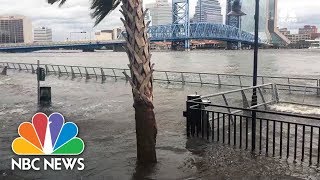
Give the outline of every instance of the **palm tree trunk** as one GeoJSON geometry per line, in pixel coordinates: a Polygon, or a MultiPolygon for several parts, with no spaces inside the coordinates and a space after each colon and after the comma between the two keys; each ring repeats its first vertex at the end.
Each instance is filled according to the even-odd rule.
{"type": "Polygon", "coordinates": [[[121,6],[122,10],[121,11],[124,17],[122,20],[126,29],[127,34],[126,39],[127,43],[125,48],[129,58],[129,66],[131,74],[131,77],[125,74],[132,87],[135,112],[136,129],[137,147],[137,159],[139,163],[153,163],[157,161],[155,148],[156,142],[157,129],[155,117],[153,109],[154,109],[153,102],[153,79],[152,81],[153,66],[150,61],[151,57],[150,50],[150,42],[147,33],[147,27],[144,19],[145,13],[143,10],[143,2],[140,0],[122,0],[123,5],[121,6]]]}

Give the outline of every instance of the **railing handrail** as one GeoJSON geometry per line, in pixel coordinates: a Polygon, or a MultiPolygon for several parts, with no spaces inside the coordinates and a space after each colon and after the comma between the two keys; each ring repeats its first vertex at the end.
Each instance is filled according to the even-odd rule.
{"type": "MultiPolygon", "coordinates": [[[[166,73],[164,72],[175,73],[191,74],[198,75],[198,74],[205,75],[227,76],[246,77],[252,77],[252,75],[240,74],[236,74],[218,73],[201,72],[183,71],[178,71],[172,70],[174,71],[164,70],[155,70],[155,72],[161,72],[166,73]]],[[[305,75],[305,77],[295,77],[277,76],[259,75],[257,76],[260,78],[281,79],[300,80],[312,80],[316,81],[320,79],[316,78],[314,78],[306,77],[309,75],[305,75]]],[[[111,67],[102,67],[90,66],[72,65],[51,64],[50,64],[39,64],[41,65],[60,66],[74,67],[93,68],[111,69],[122,70],[129,70],[131,69],[125,68],[111,67]]],[[[10,62],[0,62],[1,63],[5,64],[8,63],[14,64],[18,64],[37,65],[33,63],[28,63],[10,62]]]]}
{"type": "MultiPolygon", "coordinates": [[[[266,118],[258,117],[258,119],[260,119],[270,121],[280,122],[285,123],[289,123],[295,125],[307,126],[311,126],[315,127],[320,128],[320,125],[308,124],[304,123],[300,123],[289,121],[287,121],[275,119],[266,118]]],[[[229,115],[240,116],[246,118],[252,118],[251,116],[245,115],[238,115],[233,113],[217,111],[215,110],[210,110],[204,109],[206,110],[201,110],[204,111],[214,113],[226,114],[229,115]]],[[[300,118],[302,117],[296,116],[294,117],[300,118]]],[[[320,121],[320,118],[317,119],[315,119],[320,121]]],[[[274,114],[276,113],[271,112],[274,114]]],[[[193,109],[192,107],[191,109],[193,109]]]]}
{"type": "Polygon", "coordinates": [[[224,92],[217,93],[204,96],[199,97],[201,98],[193,99],[196,100],[203,99],[205,98],[214,97],[222,95],[229,94],[237,92],[241,92],[242,91],[256,88],[268,86],[272,85],[274,83],[267,83],[269,84],[264,84],[251,87],[248,87],[240,89],[233,90],[224,92]]]}
{"type": "MultiPolygon", "coordinates": [[[[273,111],[264,110],[254,109],[244,108],[231,106],[223,105],[214,104],[210,103],[198,102],[193,100],[189,100],[188,103],[193,103],[193,106],[191,108],[195,109],[199,109],[201,107],[195,108],[193,108],[197,106],[198,105],[203,105],[208,107],[209,106],[213,107],[226,108],[238,110],[245,111],[255,111],[259,113],[273,114],[277,115],[288,116],[307,119],[319,120],[320,122],[320,118],[318,117],[302,115],[298,114],[290,113],[281,112],[273,111]]],[[[231,112],[230,114],[232,114],[231,112]]]]}
{"type": "Polygon", "coordinates": [[[301,85],[293,84],[289,84],[275,83],[275,85],[284,86],[297,87],[312,88],[316,89],[320,89],[320,87],[314,86],[301,85]]]}

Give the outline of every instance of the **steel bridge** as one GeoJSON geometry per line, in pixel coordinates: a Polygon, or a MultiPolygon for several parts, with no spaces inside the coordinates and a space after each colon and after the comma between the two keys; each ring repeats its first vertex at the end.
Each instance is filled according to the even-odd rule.
{"type": "MultiPolygon", "coordinates": [[[[247,44],[253,44],[254,40],[254,35],[244,31],[242,31],[238,28],[232,26],[220,24],[204,23],[190,23],[190,30],[186,34],[186,28],[189,28],[183,24],[175,24],[155,26],[151,26],[148,30],[151,42],[163,41],[176,42],[183,41],[187,41],[195,39],[217,40],[229,42],[239,42],[247,44]]],[[[42,50],[61,49],[80,49],[86,51],[97,49],[107,46],[113,46],[122,45],[126,42],[120,39],[119,40],[105,41],[94,41],[66,42],[44,43],[22,44],[6,44],[0,45],[0,52],[29,52],[42,50]]]]}

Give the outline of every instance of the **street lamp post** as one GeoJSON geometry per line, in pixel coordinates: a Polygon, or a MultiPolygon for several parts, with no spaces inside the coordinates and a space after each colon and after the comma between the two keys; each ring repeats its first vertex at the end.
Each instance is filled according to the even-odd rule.
{"type": "MultiPolygon", "coordinates": [[[[259,21],[259,0],[256,0],[255,13],[255,28],[254,47],[254,56],[253,75],[253,86],[257,86],[257,80],[258,62],[258,52],[259,44],[258,39],[259,21]]],[[[255,142],[256,136],[255,138],[256,122],[256,112],[254,109],[256,108],[253,108],[252,115],[252,152],[254,152],[256,147],[255,142]]],[[[257,88],[253,88],[252,102],[251,106],[256,106],[257,104],[257,88]]]]}

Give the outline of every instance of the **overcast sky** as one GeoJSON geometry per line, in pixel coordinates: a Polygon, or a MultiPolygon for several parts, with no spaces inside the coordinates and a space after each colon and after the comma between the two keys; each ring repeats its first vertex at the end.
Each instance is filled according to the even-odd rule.
{"type": "MultiPolygon", "coordinates": [[[[34,27],[46,26],[53,29],[54,40],[64,40],[68,37],[70,32],[77,31],[82,31],[93,32],[102,29],[111,29],[122,25],[119,19],[121,15],[117,9],[113,12],[97,27],[93,29],[93,21],[88,14],[90,14],[89,7],[90,0],[69,0],[64,6],[60,8],[56,5],[48,5],[45,0],[0,0],[1,5],[0,8],[0,15],[13,14],[19,14],[27,16],[31,18],[34,27]]],[[[279,14],[279,22],[278,26],[283,27],[288,27],[291,29],[296,29],[306,24],[310,24],[320,26],[320,0],[279,0],[278,8],[279,14]]],[[[190,4],[191,16],[194,12],[194,7],[197,1],[198,0],[190,0],[190,4]]],[[[225,0],[220,0],[222,7],[225,7],[225,0]]],[[[156,0],[145,0],[144,3],[151,3],[156,0]]],[[[76,37],[81,35],[72,35],[76,37]]]]}

